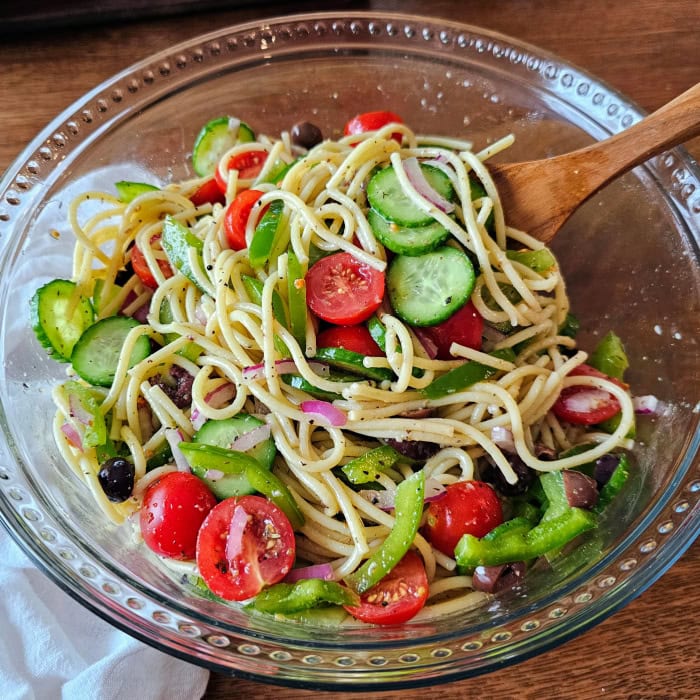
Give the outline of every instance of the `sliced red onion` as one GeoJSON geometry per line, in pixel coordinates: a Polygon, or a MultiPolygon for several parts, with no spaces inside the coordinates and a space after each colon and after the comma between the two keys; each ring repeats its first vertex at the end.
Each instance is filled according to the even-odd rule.
{"type": "Polygon", "coordinates": [[[564,491],[569,505],[574,508],[590,509],[598,502],[598,496],[597,483],[594,479],[579,471],[564,469],[562,473],[564,491]]]}
{"type": "Polygon", "coordinates": [[[85,408],[77,395],[70,393],[68,398],[69,402],[70,416],[74,418],[83,425],[90,426],[94,421],[94,416],[88,411],[85,408]]]}
{"type": "Polygon", "coordinates": [[[217,481],[223,478],[226,474],[222,471],[217,469],[210,469],[205,472],[204,477],[208,480],[213,481],[217,481]]]}
{"type": "Polygon", "coordinates": [[[194,314],[195,318],[201,325],[206,326],[209,320],[200,302],[195,305],[194,314]]]}
{"type": "Polygon", "coordinates": [[[182,434],[178,429],[170,428],[166,428],[164,432],[166,440],[171,448],[171,451],[178,471],[187,472],[191,471],[190,465],[182,452],[179,448],[179,443],[185,440],[182,434]]]}
{"type": "Polygon", "coordinates": [[[340,427],[346,424],[347,420],[346,414],[329,402],[320,400],[309,400],[301,403],[300,408],[304,413],[319,416],[326,422],[332,426],[336,427],[340,427]]]}
{"type": "Polygon", "coordinates": [[[242,552],[243,548],[243,536],[250,517],[246,511],[241,505],[235,507],[229,528],[225,549],[226,558],[229,563],[235,561],[242,552]]]}
{"type": "MultiPolygon", "coordinates": [[[[255,380],[265,377],[265,363],[261,363],[250,366],[244,368],[242,373],[244,380],[255,380]]],[[[293,360],[288,359],[286,360],[279,360],[275,361],[275,368],[280,375],[297,373],[300,371],[293,360]]],[[[311,361],[309,364],[310,369],[319,376],[324,377],[329,375],[330,371],[329,366],[324,363],[311,361]]]]}
{"type": "Polygon", "coordinates": [[[512,588],[519,584],[525,573],[525,565],[523,561],[513,563],[494,566],[477,566],[472,577],[472,585],[475,590],[487,593],[494,593],[512,588]]]}
{"type": "Polygon", "coordinates": [[[491,439],[501,449],[512,454],[516,454],[517,451],[515,445],[513,435],[511,430],[502,426],[494,426],[491,431],[491,439]]]}
{"type": "Polygon", "coordinates": [[[81,436],[78,432],[73,426],[68,423],[63,423],[60,428],[63,433],[74,448],[81,450],[83,449],[81,436]]]}
{"type": "Polygon", "coordinates": [[[418,339],[426,354],[432,361],[437,357],[438,351],[437,345],[427,331],[420,327],[413,327],[412,330],[418,339]]]}
{"type": "Polygon", "coordinates": [[[632,398],[634,409],[637,414],[643,415],[647,415],[656,413],[659,406],[659,399],[653,395],[646,395],[644,396],[637,396],[632,398]]]}
{"type": "Polygon", "coordinates": [[[136,309],[132,314],[132,318],[133,318],[143,324],[147,324],[148,316],[150,309],[150,300],[136,309]]]}
{"type": "MultiPolygon", "coordinates": [[[[364,489],[358,491],[358,495],[382,510],[386,511],[390,511],[394,510],[395,504],[395,490],[380,490],[364,489]]],[[[424,502],[428,503],[437,500],[442,496],[446,489],[444,485],[435,479],[429,478],[425,481],[424,502]]]]}
{"type": "MultiPolygon", "coordinates": [[[[236,386],[231,383],[226,383],[219,386],[205,396],[205,402],[211,407],[215,409],[221,408],[235,396],[236,392],[236,386]]],[[[197,407],[193,408],[190,416],[190,420],[194,428],[197,430],[206,422],[206,418],[197,407]]]]}
{"type": "Polygon", "coordinates": [[[284,579],[285,583],[293,583],[302,580],[308,579],[335,580],[335,574],[332,566],[328,563],[323,563],[309,566],[291,569],[284,579]]]}
{"type": "Polygon", "coordinates": [[[416,158],[412,157],[403,161],[404,170],[408,179],[420,196],[421,196],[445,213],[451,213],[455,208],[453,204],[440,195],[430,184],[425,177],[421,169],[420,164],[416,158]]]}
{"type": "Polygon", "coordinates": [[[196,407],[192,409],[190,417],[190,421],[192,425],[195,430],[199,430],[204,424],[207,419],[196,407]]]}
{"type": "Polygon", "coordinates": [[[237,437],[230,446],[230,449],[241,452],[246,452],[270,437],[270,426],[265,424],[247,432],[237,437]]]}

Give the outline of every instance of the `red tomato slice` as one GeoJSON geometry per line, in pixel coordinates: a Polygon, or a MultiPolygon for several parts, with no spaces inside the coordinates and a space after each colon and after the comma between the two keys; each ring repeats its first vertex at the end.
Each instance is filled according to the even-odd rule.
{"type": "Polygon", "coordinates": [[[207,486],[198,478],[192,474],[184,472],[170,472],[153,482],[146,491],[139,517],[141,533],[146,544],[153,551],[162,556],[177,559],[194,559],[199,529],[208,514],[217,503],[216,499],[207,486]]]}
{"type": "Polygon", "coordinates": [[[348,613],[357,619],[369,623],[386,625],[403,623],[415,616],[424,607],[429,591],[427,576],[422,560],[415,552],[409,551],[386,577],[361,596],[361,604],[357,606],[344,606],[348,613]]]}
{"type": "Polygon", "coordinates": [[[196,559],[200,574],[213,593],[227,600],[245,600],[258,594],[264,587],[278,582],[283,579],[292,567],[295,557],[295,541],[293,529],[286,515],[274,504],[259,496],[252,495],[225,499],[211,511],[202,525],[197,541],[196,559]]]}
{"type": "MultiPolygon", "coordinates": [[[[144,285],[152,289],[157,289],[158,283],[152,273],[147,263],[144,255],[138,246],[134,244],[131,250],[131,262],[134,271],[144,285]]],[[[173,271],[168,261],[162,258],[157,258],[158,265],[164,276],[168,278],[173,275],[173,271]]],[[[151,238],[151,246],[158,251],[162,250],[160,246],[160,235],[151,238]]]]}
{"type": "Polygon", "coordinates": [[[217,203],[224,204],[225,202],[225,197],[218,185],[215,178],[212,177],[200,185],[190,197],[190,199],[195,206],[201,206],[208,203],[213,204],[217,203]]]}
{"type": "MultiPolygon", "coordinates": [[[[619,402],[613,395],[605,391],[594,387],[574,386],[563,389],[559,397],[552,407],[552,411],[559,419],[578,425],[593,425],[609,419],[618,414],[621,409],[619,402]]],[[[582,364],[573,369],[568,376],[592,376],[608,380],[627,390],[627,385],[617,379],[613,378],[586,364],[582,364]]]]}
{"type": "Polygon", "coordinates": [[[476,537],[482,537],[504,521],[501,503],[495,491],[489,484],[479,481],[463,481],[448,485],[444,493],[429,504],[423,534],[434,547],[450,557],[454,556],[454,550],[461,537],[465,534],[470,534],[476,537]]]}
{"type": "MultiPolygon", "coordinates": [[[[250,150],[231,156],[227,165],[227,171],[234,169],[238,170],[239,179],[253,179],[259,174],[268,156],[268,152],[264,150],[250,150]]],[[[221,192],[225,193],[227,189],[227,180],[223,177],[218,166],[215,171],[215,178],[221,192]]]]}
{"type": "Polygon", "coordinates": [[[365,356],[383,356],[384,354],[372,337],[368,329],[362,325],[355,325],[353,326],[338,326],[329,328],[321,333],[317,337],[317,347],[321,348],[326,347],[334,347],[341,348],[355,352],[365,356]]]}
{"type": "Polygon", "coordinates": [[[233,250],[242,250],[247,247],[245,236],[246,228],[252,209],[264,192],[257,190],[244,190],[239,193],[228,207],[224,216],[224,231],[230,246],[233,250]]]}
{"type": "Polygon", "coordinates": [[[306,276],[307,302],[312,311],[320,318],[331,323],[341,325],[355,325],[367,319],[380,306],[384,293],[385,274],[359,261],[347,252],[340,252],[322,258],[309,269],[306,276]]]}
{"type": "MultiPolygon", "coordinates": [[[[357,115],[347,122],[344,128],[344,135],[361,134],[370,131],[375,131],[390,123],[403,123],[402,118],[393,112],[387,111],[374,111],[357,115]]],[[[401,144],[402,136],[399,132],[392,134],[392,138],[401,144]]]]}
{"type": "Polygon", "coordinates": [[[428,336],[433,342],[437,349],[437,358],[443,360],[454,359],[450,352],[450,347],[453,342],[477,350],[481,350],[484,324],[483,319],[471,301],[469,301],[445,321],[437,325],[421,328],[422,333],[428,336]]]}

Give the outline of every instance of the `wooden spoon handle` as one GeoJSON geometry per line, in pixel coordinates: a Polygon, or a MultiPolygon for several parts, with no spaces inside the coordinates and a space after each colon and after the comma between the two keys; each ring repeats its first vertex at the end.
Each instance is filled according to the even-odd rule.
{"type": "Polygon", "coordinates": [[[578,166],[586,169],[588,173],[588,186],[592,195],[616,176],[681,143],[700,134],[700,83],[698,83],[644,119],[607,139],[569,154],[571,166],[578,166]]]}

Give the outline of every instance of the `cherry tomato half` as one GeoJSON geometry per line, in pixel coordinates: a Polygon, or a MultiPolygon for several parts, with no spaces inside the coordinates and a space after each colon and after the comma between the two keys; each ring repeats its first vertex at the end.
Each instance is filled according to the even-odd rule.
{"type": "Polygon", "coordinates": [[[224,194],[219,187],[216,179],[212,177],[201,184],[190,197],[190,201],[196,206],[201,206],[208,203],[213,204],[217,203],[224,204],[225,200],[224,194]]]}
{"type": "MultiPolygon", "coordinates": [[[[253,179],[259,174],[268,156],[268,152],[264,150],[250,150],[233,155],[229,158],[227,166],[227,171],[234,169],[238,170],[238,175],[239,179],[253,179]]],[[[227,180],[221,172],[218,166],[215,171],[215,178],[221,192],[225,193],[227,189],[227,180]]]]}
{"type": "Polygon", "coordinates": [[[247,223],[251,213],[252,209],[264,192],[252,189],[250,190],[244,190],[240,192],[226,210],[224,217],[224,230],[228,243],[233,250],[244,250],[247,246],[245,236],[247,223]]]}
{"type": "Polygon", "coordinates": [[[139,517],[141,533],[146,544],[153,551],[162,556],[177,559],[194,559],[199,529],[208,514],[217,503],[216,499],[207,486],[198,478],[192,474],[184,472],[169,472],[151,484],[146,491],[139,517]]]}
{"type": "Polygon", "coordinates": [[[348,613],[357,619],[368,623],[389,625],[403,623],[415,616],[423,607],[427,599],[429,587],[426,573],[422,560],[415,552],[409,551],[387,576],[361,596],[361,604],[357,606],[344,606],[348,613]]]}
{"type": "Polygon", "coordinates": [[[338,326],[329,328],[320,333],[317,337],[317,347],[334,347],[341,348],[355,352],[365,356],[383,356],[384,354],[372,337],[368,329],[362,325],[355,325],[353,326],[338,326]]]}
{"type": "Polygon", "coordinates": [[[307,302],[312,311],[320,318],[331,323],[341,325],[355,325],[365,320],[380,306],[384,294],[385,276],[383,272],[379,271],[360,261],[347,252],[340,252],[322,258],[309,269],[306,276],[307,302]]]}
{"type": "Polygon", "coordinates": [[[287,517],[275,504],[260,496],[250,495],[239,497],[229,498],[219,503],[208,515],[199,532],[196,559],[200,574],[211,591],[224,599],[242,601],[257,595],[264,587],[278,582],[285,577],[293,565],[295,557],[295,541],[293,529],[287,517]]]}
{"type": "MultiPolygon", "coordinates": [[[[390,123],[403,123],[402,118],[393,112],[387,111],[374,111],[357,115],[347,122],[344,128],[344,135],[361,134],[370,131],[375,131],[390,123]]],[[[401,133],[397,133],[392,134],[393,139],[401,143],[402,137],[401,133]]]]}
{"type": "MultiPolygon", "coordinates": [[[[134,271],[144,285],[152,289],[157,289],[158,283],[151,271],[147,263],[144,255],[138,245],[134,244],[131,250],[131,262],[134,271]]],[[[157,260],[159,268],[167,279],[173,275],[173,271],[168,261],[158,256],[157,260]]],[[[160,239],[160,235],[151,238],[151,246],[157,252],[161,252],[160,239]]]]}
{"type": "Polygon", "coordinates": [[[476,537],[482,537],[504,521],[501,503],[495,491],[489,484],[479,481],[463,481],[448,485],[444,493],[429,504],[423,534],[433,546],[446,555],[453,556],[455,547],[464,534],[470,534],[476,537]]]}
{"type": "Polygon", "coordinates": [[[455,359],[450,353],[450,347],[453,342],[477,350],[481,350],[484,324],[483,319],[471,301],[469,301],[445,321],[434,326],[423,327],[421,331],[431,339],[437,348],[437,358],[442,360],[455,359]]]}
{"type": "MultiPolygon", "coordinates": [[[[593,425],[609,419],[618,414],[621,409],[619,402],[613,395],[601,389],[584,386],[573,386],[563,389],[559,397],[552,407],[552,411],[560,419],[578,425],[593,425]]],[[[592,376],[608,380],[622,388],[628,389],[624,383],[603,373],[587,364],[582,364],[573,369],[568,376],[592,376]]]]}

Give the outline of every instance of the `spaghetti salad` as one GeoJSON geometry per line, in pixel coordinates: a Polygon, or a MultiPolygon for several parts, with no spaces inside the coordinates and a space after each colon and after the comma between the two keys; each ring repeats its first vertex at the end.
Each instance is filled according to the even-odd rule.
{"type": "Polygon", "coordinates": [[[315,125],[300,123],[277,139],[259,136],[241,121],[224,117],[205,124],[194,148],[195,179],[159,187],[143,183],[117,182],[117,195],[87,191],[70,204],[75,241],[71,279],[50,281],[32,298],[32,321],[39,340],[55,359],[68,363],[69,380],[54,388],[54,436],[62,456],[114,523],[137,520],[146,545],[170,565],[184,566],[220,598],[252,602],[258,610],[295,617],[313,608],[345,610],[359,621],[382,624],[464,609],[503,587],[517,585],[532,560],[555,556],[588,530],[625,481],[634,426],[634,406],[623,377],[627,362],[620,340],[611,332],[590,357],[576,346],[565,284],[553,254],[525,233],[510,227],[484,161],[511,145],[511,136],[476,154],[465,140],[415,134],[396,114],[378,111],[353,118],[339,140],[324,140],[315,125]]]}

